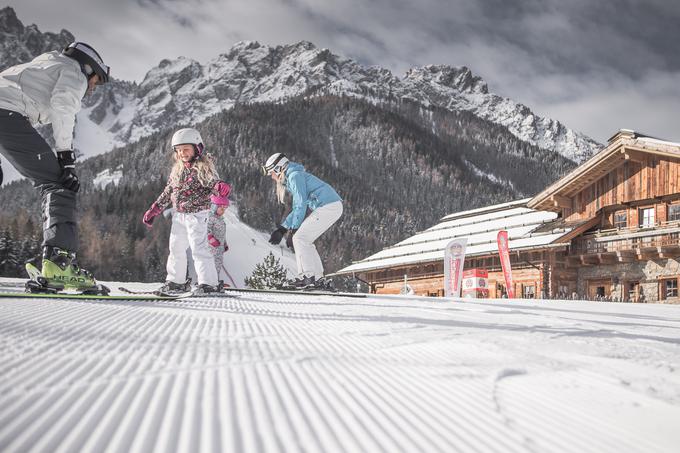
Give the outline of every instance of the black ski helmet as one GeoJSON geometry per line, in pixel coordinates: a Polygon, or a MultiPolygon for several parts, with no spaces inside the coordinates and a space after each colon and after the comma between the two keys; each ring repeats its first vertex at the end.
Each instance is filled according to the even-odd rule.
{"type": "Polygon", "coordinates": [[[83,72],[88,79],[88,80],[95,74],[99,76],[98,86],[99,85],[109,82],[110,67],[105,64],[97,51],[86,43],[80,42],[73,42],[66,47],[62,52],[62,54],[75,60],[79,63],[83,72]]]}

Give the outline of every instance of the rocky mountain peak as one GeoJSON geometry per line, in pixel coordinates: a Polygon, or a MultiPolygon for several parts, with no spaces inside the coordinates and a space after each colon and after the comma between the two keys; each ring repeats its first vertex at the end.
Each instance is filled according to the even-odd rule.
{"type": "Polygon", "coordinates": [[[63,30],[59,33],[42,33],[36,25],[24,26],[17,16],[13,8],[7,7],[0,10],[0,71],[11,66],[29,61],[39,54],[49,51],[63,49],[66,45],[75,40],[74,36],[69,31],[63,30]]]}
{"type": "Polygon", "coordinates": [[[460,92],[488,94],[488,87],[485,81],[481,77],[473,75],[471,70],[465,66],[456,67],[447,65],[425,65],[427,66],[414,68],[407,72],[405,78],[414,81],[421,81],[429,83],[435,83],[442,86],[455,89],[460,92]]]}
{"type": "Polygon", "coordinates": [[[10,6],[0,9],[0,32],[10,34],[19,35],[23,33],[24,27],[21,21],[17,18],[15,11],[10,6]]]}

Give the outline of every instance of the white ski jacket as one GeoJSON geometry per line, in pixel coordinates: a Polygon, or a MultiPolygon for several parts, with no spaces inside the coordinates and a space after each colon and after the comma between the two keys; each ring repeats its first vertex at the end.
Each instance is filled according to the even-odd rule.
{"type": "Polygon", "coordinates": [[[76,115],[81,108],[81,101],[87,90],[87,80],[80,67],[79,63],[57,51],[41,54],[30,62],[11,67],[0,73],[0,108],[17,112],[27,117],[34,125],[52,123],[56,151],[72,150],[73,133],[76,115]]]}

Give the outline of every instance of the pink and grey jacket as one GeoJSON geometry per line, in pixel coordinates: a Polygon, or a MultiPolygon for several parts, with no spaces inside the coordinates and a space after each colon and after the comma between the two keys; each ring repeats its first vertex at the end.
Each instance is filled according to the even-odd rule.
{"type": "Polygon", "coordinates": [[[195,213],[210,209],[211,199],[226,199],[230,192],[231,186],[223,181],[215,180],[210,181],[208,186],[202,185],[197,176],[196,171],[193,167],[183,169],[177,183],[168,182],[164,190],[154,203],[161,210],[166,208],[171,203],[177,212],[186,213],[195,213]]]}

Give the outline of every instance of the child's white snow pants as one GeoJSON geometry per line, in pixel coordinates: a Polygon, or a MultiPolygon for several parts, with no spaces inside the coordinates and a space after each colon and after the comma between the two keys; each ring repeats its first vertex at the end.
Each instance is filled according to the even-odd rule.
{"type": "Polygon", "coordinates": [[[315,240],[339,219],[343,211],[343,206],[341,201],[337,201],[323,206],[313,211],[303,222],[293,237],[293,244],[295,252],[299,277],[308,276],[315,276],[317,279],[324,276],[324,270],[320,257],[314,244],[315,240]]]}
{"type": "Polygon", "coordinates": [[[217,287],[218,279],[213,258],[208,241],[208,218],[211,212],[206,210],[196,213],[183,213],[175,212],[172,217],[172,224],[169,245],[169,254],[167,264],[167,280],[177,283],[185,283],[188,263],[186,251],[190,248],[196,271],[199,285],[205,284],[217,287]]]}

